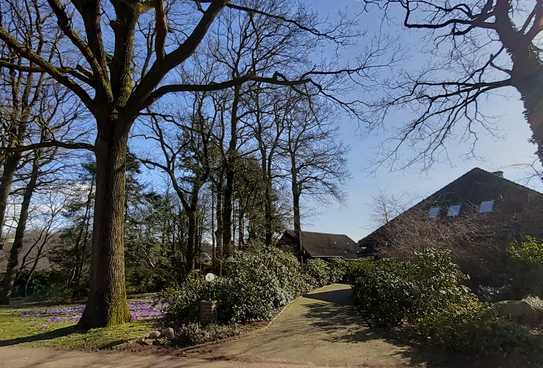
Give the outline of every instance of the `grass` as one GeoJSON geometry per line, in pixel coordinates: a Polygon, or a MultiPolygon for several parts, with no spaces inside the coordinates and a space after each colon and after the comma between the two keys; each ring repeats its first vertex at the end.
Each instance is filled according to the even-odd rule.
{"type": "Polygon", "coordinates": [[[104,349],[143,337],[147,333],[153,330],[155,322],[147,320],[132,322],[119,326],[95,329],[83,332],[76,328],[76,322],[72,320],[56,321],[47,316],[28,317],[21,314],[25,312],[33,312],[44,308],[42,307],[20,308],[12,308],[0,307],[0,346],[25,344],[27,346],[41,346],[58,347],[81,350],[97,350],[104,349]]]}

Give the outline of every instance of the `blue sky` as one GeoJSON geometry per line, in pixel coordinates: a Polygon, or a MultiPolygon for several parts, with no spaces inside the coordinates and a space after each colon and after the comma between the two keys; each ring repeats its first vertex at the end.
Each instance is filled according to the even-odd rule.
{"type": "MultiPolygon", "coordinates": [[[[489,171],[504,170],[506,178],[528,186],[537,190],[543,191],[543,186],[540,180],[534,178],[527,180],[533,172],[529,167],[519,165],[532,163],[535,159],[535,146],[529,142],[530,132],[522,113],[522,107],[517,92],[512,91],[501,91],[503,96],[494,96],[482,101],[482,109],[494,116],[494,124],[497,129],[494,136],[481,131],[474,154],[470,154],[471,144],[460,138],[452,139],[447,147],[447,156],[443,155],[440,161],[426,169],[416,165],[399,171],[392,171],[386,167],[375,169],[374,163],[380,158],[379,149],[384,139],[390,132],[379,132],[369,133],[352,119],[343,116],[338,119],[341,139],[352,148],[348,156],[348,166],[352,176],[344,188],[347,198],[341,203],[334,203],[324,206],[319,203],[306,202],[304,225],[304,229],[312,231],[344,233],[357,240],[372,231],[376,226],[372,218],[373,199],[379,192],[416,201],[425,197],[476,166],[489,171]]],[[[338,9],[349,9],[349,13],[354,14],[354,0],[313,0],[312,3],[320,14],[335,17],[338,9]]],[[[415,45],[424,43],[421,32],[402,29],[400,25],[391,25],[387,29],[397,36],[400,43],[415,45]]],[[[426,56],[418,52],[415,47],[411,55],[406,55],[408,62],[414,65],[424,65],[426,56]]],[[[379,28],[379,16],[361,17],[364,28],[370,30],[379,28]]],[[[403,114],[398,114],[390,124],[394,127],[402,123],[403,114]]],[[[366,38],[353,48],[363,48],[366,38]]]]}

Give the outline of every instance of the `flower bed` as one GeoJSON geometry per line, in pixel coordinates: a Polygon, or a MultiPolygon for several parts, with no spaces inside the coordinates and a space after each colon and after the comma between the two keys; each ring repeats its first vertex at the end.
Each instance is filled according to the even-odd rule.
{"type": "MultiPolygon", "coordinates": [[[[20,316],[23,318],[47,318],[47,322],[77,322],[80,318],[84,309],[84,305],[80,304],[76,305],[60,306],[47,307],[36,309],[25,310],[20,312],[20,316]]],[[[129,308],[133,321],[159,319],[163,317],[162,306],[151,300],[131,300],[129,303],[129,308]]]]}

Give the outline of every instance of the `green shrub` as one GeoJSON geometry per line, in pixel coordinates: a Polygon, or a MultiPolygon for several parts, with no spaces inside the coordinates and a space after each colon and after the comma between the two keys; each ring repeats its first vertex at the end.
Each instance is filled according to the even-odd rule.
{"type": "Polygon", "coordinates": [[[304,271],[308,278],[309,282],[313,288],[322,286],[326,285],[330,283],[330,267],[327,262],[321,259],[309,259],[304,265],[304,271]]]}
{"type": "Polygon", "coordinates": [[[416,312],[416,307],[419,296],[419,292],[412,281],[405,277],[407,273],[405,264],[389,260],[385,260],[375,264],[373,268],[361,268],[353,287],[353,301],[358,308],[371,324],[382,326],[395,326],[412,314],[416,312]]]}
{"type": "Polygon", "coordinates": [[[190,346],[223,339],[239,335],[242,332],[238,324],[225,325],[210,324],[206,326],[202,326],[197,323],[186,323],[176,330],[176,336],[173,342],[177,345],[184,346],[190,346]]]}
{"type": "Polygon", "coordinates": [[[528,350],[534,347],[534,340],[527,329],[499,318],[487,306],[475,300],[462,305],[452,304],[448,308],[427,314],[417,319],[411,328],[417,337],[426,343],[443,347],[450,351],[477,353],[520,350],[528,350]]]}
{"type": "Polygon", "coordinates": [[[374,269],[376,263],[371,259],[360,259],[358,260],[351,260],[345,261],[345,273],[344,280],[345,282],[353,284],[358,277],[362,274],[364,274],[374,269]]]}
{"type": "Polygon", "coordinates": [[[218,319],[220,323],[243,323],[260,320],[267,320],[271,318],[276,310],[286,304],[309,288],[299,264],[294,256],[277,248],[254,247],[246,251],[235,251],[231,261],[225,263],[222,276],[209,283],[205,282],[202,276],[197,274],[191,274],[179,288],[168,289],[161,297],[164,304],[168,306],[166,312],[166,319],[175,326],[197,320],[198,314],[198,302],[203,299],[212,299],[217,301],[218,319]]]}
{"type": "Polygon", "coordinates": [[[329,281],[332,283],[344,282],[347,272],[347,261],[346,261],[342,259],[332,259],[329,263],[329,281]]]}
{"type": "Polygon", "coordinates": [[[196,321],[198,317],[198,302],[206,297],[209,293],[209,285],[199,273],[191,273],[183,283],[178,287],[172,287],[167,289],[160,295],[161,303],[167,306],[165,312],[164,319],[171,324],[177,326],[185,322],[196,321]]]}
{"type": "Polygon", "coordinates": [[[370,266],[360,268],[353,290],[355,303],[370,323],[387,327],[402,326],[423,342],[433,344],[454,351],[481,352],[488,351],[503,351],[527,347],[531,340],[528,331],[523,328],[499,319],[487,305],[483,303],[463,285],[465,277],[453,262],[450,254],[447,250],[427,249],[416,254],[412,259],[405,261],[386,260],[376,261],[370,266]]]}
{"type": "Polygon", "coordinates": [[[512,263],[512,286],[514,297],[520,299],[529,295],[543,296],[543,242],[538,241],[532,237],[527,237],[523,242],[514,242],[509,249],[509,253],[512,263]]]}

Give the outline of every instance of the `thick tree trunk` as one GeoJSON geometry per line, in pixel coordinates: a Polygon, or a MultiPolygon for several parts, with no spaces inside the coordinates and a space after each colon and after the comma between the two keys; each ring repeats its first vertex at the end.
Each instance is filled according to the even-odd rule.
{"type": "Polygon", "coordinates": [[[536,153],[541,164],[543,164],[543,91],[541,87],[543,82],[543,64],[540,58],[540,54],[532,40],[526,40],[522,32],[519,32],[511,15],[511,2],[507,1],[500,1],[496,3],[495,18],[496,30],[501,42],[510,56],[513,63],[511,74],[511,85],[517,89],[521,95],[525,111],[525,115],[532,132],[532,142],[537,145],[537,149],[536,153]]]}
{"type": "Polygon", "coordinates": [[[109,121],[105,124],[99,124],[98,134],[95,145],[96,163],[96,189],[92,241],[92,254],[89,297],[83,315],[79,323],[80,327],[87,329],[121,324],[130,321],[130,315],[127,302],[125,280],[124,244],[125,172],[129,124],[118,121],[109,121]]]}
{"type": "Polygon", "coordinates": [[[532,136],[531,141],[538,146],[536,153],[541,164],[543,164],[543,80],[543,66],[541,66],[538,71],[534,73],[522,80],[515,83],[515,86],[521,95],[525,111],[525,115],[532,132],[532,136]]]}
{"type": "Polygon", "coordinates": [[[7,203],[8,199],[10,193],[13,180],[17,167],[21,157],[20,153],[8,154],[5,162],[3,166],[3,171],[2,176],[0,180],[0,250],[2,250],[4,246],[3,235],[3,230],[5,223],[5,216],[7,207],[7,203]]]}
{"type": "Polygon", "coordinates": [[[19,255],[23,246],[26,227],[28,218],[28,214],[32,197],[35,190],[39,172],[39,154],[36,153],[32,163],[32,169],[29,181],[24,192],[18,221],[16,229],[15,238],[11,248],[7,266],[2,282],[0,293],[0,304],[9,304],[9,301],[15,279],[16,270],[18,265],[19,255]]]}

